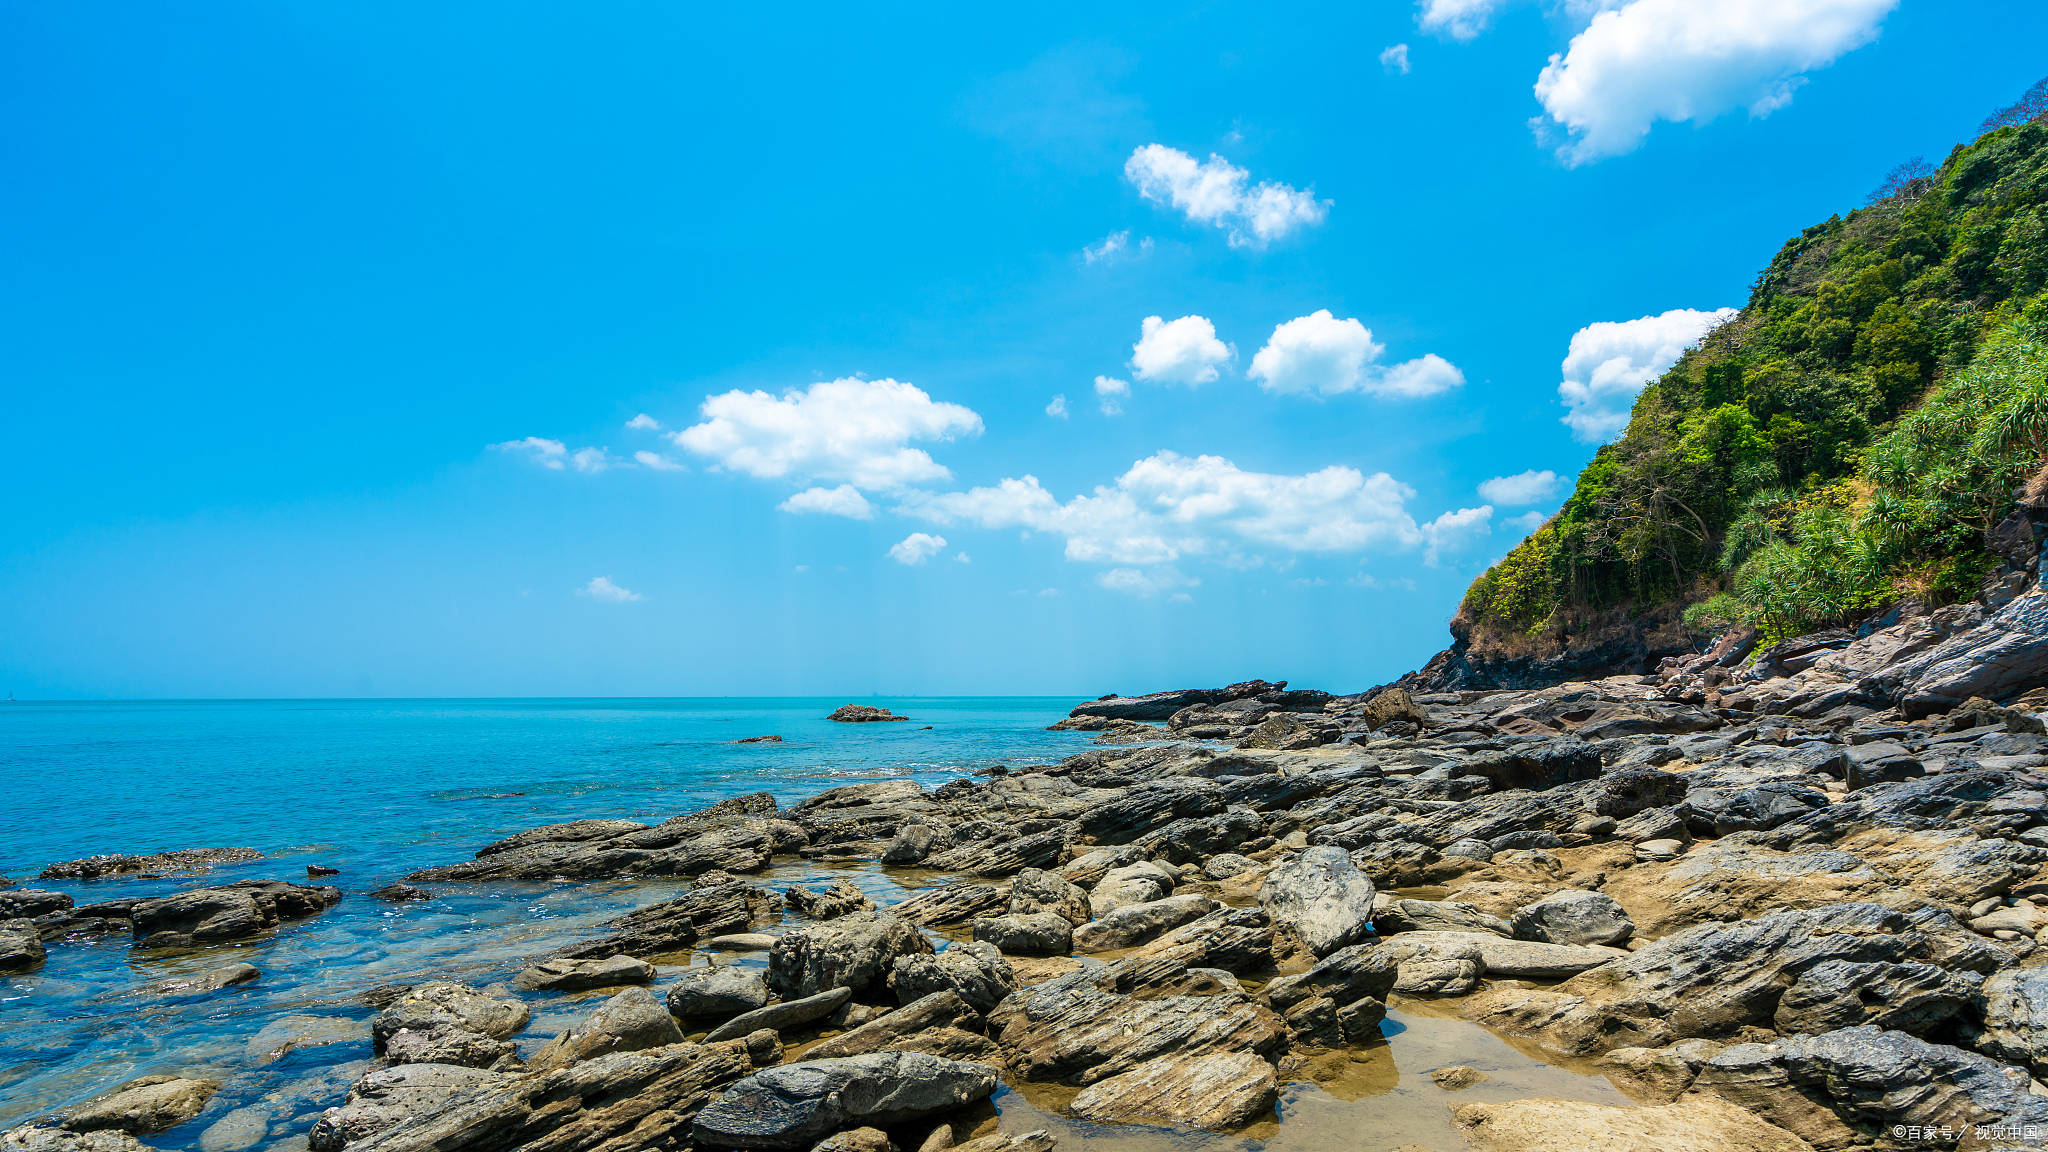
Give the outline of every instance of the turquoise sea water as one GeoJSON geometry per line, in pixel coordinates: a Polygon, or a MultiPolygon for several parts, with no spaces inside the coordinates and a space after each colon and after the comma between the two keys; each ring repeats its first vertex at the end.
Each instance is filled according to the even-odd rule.
{"type": "MultiPolygon", "coordinates": [[[[0,1127],[63,1107],[138,1075],[159,1072],[214,1075],[228,1086],[203,1118],[151,1140],[164,1148],[196,1147],[200,1133],[236,1108],[242,1130],[261,1122],[263,1148],[305,1131],[305,1118],[338,1099],[370,1055],[360,994],[374,985],[442,976],[489,984],[609,915],[674,894],[667,884],[446,886],[433,902],[390,906],[367,893],[423,866],[465,859],[481,844],[532,825],[591,816],[657,821],[745,792],[768,790],[786,805],[837,784],[908,776],[932,786],[988,766],[1052,761],[1088,746],[1086,734],[1045,732],[1073,699],[870,699],[914,718],[908,723],[841,725],[822,719],[841,699],[321,701],[0,704],[0,873],[23,885],[64,890],[83,902],[198,885],[198,878],[47,883],[33,879],[50,862],[91,854],[248,845],[268,858],[216,870],[207,879],[274,878],[304,882],[307,863],[338,867],[339,907],[251,943],[174,957],[137,954],[125,938],[51,944],[49,963],[31,975],[0,978],[0,1127]],[[264,971],[261,980],[194,1002],[136,995],[139,984],[241,959],[264,971]],[[289,1034],[336,1041],[270,1055],[289,1034]],[[739,738],[773,733],[784,745],[734,744],[739,738]]],[[[532,1037],[544,1037],[590,1005],[536,997],[532,1037]]],[[[872,870],[855,879],[888,899],[902,894],[872,870]]],[[[807,874],[802,866],[777,871],[778,884],[807,874]]]]}

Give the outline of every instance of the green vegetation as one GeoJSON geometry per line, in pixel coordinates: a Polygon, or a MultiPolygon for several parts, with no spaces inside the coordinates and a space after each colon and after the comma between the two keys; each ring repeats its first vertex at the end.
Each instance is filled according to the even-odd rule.
{"type": "Polygon", "coordinates": [[[2018,104],[1993,118],[2007,122],[1953,153],[1938,170],[1915,162],[1897,168],[1869,206],[1809,229],[1785,246],[1757,280],[1747,306],[1640,395],[1625,436],[1596,453],[1557,516],[1472,585],[1460,614],[1476,635],[1502,642],[1555,640],[1598,611],[1687,608],[1685,623],[1698,630],[1751,621],[1775,638],[1825,626],[1908,595],[1942,603],[1972,596],[1995,561],[1986,550],[1985,531],[2012,510],[2015,490],[2048,459],[2048,121],[2018,104]]]}

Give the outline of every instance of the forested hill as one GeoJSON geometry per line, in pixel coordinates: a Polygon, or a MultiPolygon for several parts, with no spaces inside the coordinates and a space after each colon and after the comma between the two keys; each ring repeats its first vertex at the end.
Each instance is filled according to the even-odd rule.
{"type": "Polygon", "coordinates": [[[1623,438],[1597,451],[1558,514],[1472,584],[1451,627],[1455,641],[1419,677],[1440,686],[1523,685],[1590,673],[1636,670],[1733,624],[1752,623],[1772,638],[1843,623],[1904,600],[1930,605],[1972,598],[2001,565],[1993,529],[2014,510],[2016,494],[2048,457],[2048,81],[1973,143],[1957,148],[1939,168],[1904,164],[1864,208],[1810,227],[1787,243],[1757,278],[1748,303],[1639,396],[1623,438]]]}

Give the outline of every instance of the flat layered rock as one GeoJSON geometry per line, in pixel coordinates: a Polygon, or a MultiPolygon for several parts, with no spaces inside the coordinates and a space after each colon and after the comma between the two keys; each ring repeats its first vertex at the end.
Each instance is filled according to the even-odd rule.
{"type": "Polygon", "coordinates": [[[1073,1115],[1098,1123],[1150,1122],[1213,1129],[1238,1129],[1270,1113],[1277,1094],[1277,1078],[1274,1066],[1262,1057],[1244,1052],[1188,1056],[1178,1055],[1158,1058],[1088,1086],[1068,1106],[1073,1115]]]}
{"type": "Polygon", "coordinates": [[[27,919],[0,920],[0,973],[28,972],[42,966],[46,959],[46,950],[42,942],[39,928],[34,921],[27,919]]]}
{"type": "Polygon", "coordinates": [[[1202,894],[1190,893],[1139,904],[1124,905],[1073,930],[1071,943],[1074,951],[1093,952],[1134,947],[1157,938],[1170,930],[1199,919],[1220,907],[1213,898],[1202,894]]]}
{"type": "Polygon", "coordinates": [[[307,1135],[310,1152],[340,1152],[343,1147],[384,1131],[409,1118],[435,1110],[464,1095],[504,1084],[508,1074],[458,1065],[410,1064],[372,1070],[352,1085],[343,1104],[326,1110],[307,1135]]]}
{"type": "Polygon", "coordinates": [[[630,987],[604,1001],[584,1020],[541,1048],[528,1062],[530,1070],[543,1071],[619,1052],[631,1052],[684,1042],[684,1034],[661,1000],[644,987],[630,987]]]}
{"type": "Polygon", "coordinates": [[[781,1032],[816,1022],[830,1015],[852,999],[852,990],[845,987],[836,987],[810,996],[768,1005],[732,1018],[709,1033],[707,1042],[740,1039],[762,1028],[781,1032]]]}
{"type": "Polygon", "coordinates": [[[88,880],[121,875],[181,875],[205,871],[219,865],[263,859],[262,854],[253,848],[242,847],[191,849],[151,854],[104,854],[52,864],[40,872],[39,879],[88,880]]]}
{"type": "Polygon", "coordinates": [[[282,922],[315,916],[341,900],[339,890],[272,881],[251,880],[135,901],[128,910],[135,937],[143,948],[184,948],[247,938],[278,927],[282,922]]]}
{"type": "Polygon", "coordinates": [[[993,1095],[1000,1082],[994,1068],[917,1053],[877,1053],[840,1059],[812,1060],[765,1069],[738,1082],[696,1116],[693,1133],[697,1143],[714,1147],[779,1150],[807,1148],[827,1134],[848,1127],[887,1127],[964,1107],[993,1095]]]}
{"type": "Polygon", "coordinates": [[[966,882],[960,882],[925,891],[891,908],[890,913],[912,923],[925,926],[939,926],[963,923],[1005,908],[1008,902],[1006,892],[992,885],[966,882]]]}
{"type": "Polygon", "coordinates": [[[771,894],[760,888],[728,877],[707,877],[683,897],[650,905],[605,923],[603,934],[560,951],[558,959],[593,959],[620,955],[657,957],[682,951],[703,940],[741,932],[769,916],[775,903],[771,894]]]}
{"type": "Polygon", "coordinates": [[[1268,1056],[1279,1051],[1287,1036],[1281,1020],[1264,1004],[1238,991],[1207,995],[1152,995],[1186,978],[1186,966],[1165,960],[1148,969],[1127,960],[1103,969],[1083,969],[1024,990],[1002,1003],[990,1017],[990,1028],[1014,1073],[1028,1080],[1051,1080],[1084,1086],[1127,1071],[1158,1057],[1240,1053],[1268,1056]],[[1149,976],[1146,996],[1141,998],[1118,988],[1139,971],[1149,976]]]}
{"type": "Polygon", "coordinates": [[[136,1136],[163,1132],[195,1118],[222,1086],[218,1080],[156,1074],[133,1080],[68,1112],[60,1125],[69,1132],[121,1131],[136,1136]]]}
{"type": "Polygon", "coordinates": [[[792,1000],[840,987],[852,989],[855,995],[884,992],[891,967],[900,956],[930,953],[933,947],[909,921],[887,913],[865,912],[799,928],[780,937],[770,952],[767,983],[773,993],[792,1000]]]}
{"type": "Polygon", "coordinates": [[[577,991],[626,985],[642,985],[652,983],[656,973],[654,966],[631,956],[611,956],[591,959],[559,958],[541,961],[521,971],[513,980],[513,986],[524,990],[577,991]]]}

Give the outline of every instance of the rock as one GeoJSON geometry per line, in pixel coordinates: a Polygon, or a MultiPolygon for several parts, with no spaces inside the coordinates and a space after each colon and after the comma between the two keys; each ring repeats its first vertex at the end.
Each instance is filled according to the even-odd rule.
{"type": "Polygon", "coordinates": [[[1277,1093],[1276,1071],[1269,1061],[1245,1051],[1200,1056],[1168,1056],[1154,1059],[1120,1074],[1099,1080],[1081,1091],[1071,1102],[1068,1110],[1083,1119],[1099,1123],[1151,1122],[1214,1129],[1240,1128],[1269,1113],[1277,1093]]]}
{"type": "Polygon", "coordinates": [[[446,1063],[488,1067],[512,1055],[512,1046],[506,1041],[529,1023],[530,1011],[517,1001],[499,1000],[461,984],[437,981],[412,987],[383,1009],[371,1025],[373,1048],[393,1063],[446,1063]]]}
{"type": "Polygon", "coordinates": [[[709,937],[701,943],[707,950],[741,952],[762,952],[769,951],[779,937],[771,934],[759,933],[742,933],[709,937]]]}
{"type": "Polygon", "coordinates": [[[127,1133],[105,1130],[86,1133],[75,1133],[58,1128],[39,1125],[25,1125],[0,1133],[0,1150],[7,1152],[150,1152],[149,1146],[143,1144],[127,1133]]]}
{"type": "Polygon", "coordinates": [[[1034,868],[1027,868],[1016,875],[1012,882],[1008,910],[1011,915],[1027,915],[1044,912],[1061,915],[1074,925],[1086,923],[1092,916],[1088,892],[1058,874],[1034,868]]]}
{"type": "Polygon", "coordinates": [[[737,1039],[763,1029],[784,1032],[821,1020],[849,1002],[853,995],[851,988],[837,987],[810,996],[768,1005],[733,1018],[711,1031],[706,1038],[707,1042],[737,1039]]]}
{"type": "Polygon", "coordinates": [[[1010,965],[994,945],[979,942],[952,945],[938,954],[917,954],[900,957],[892,964],[889,984],[899,1003],[907,1005],[943,990],[955,991],[975,1012],[986,1013],[1017,989],[1017,979],[1010,965]]]}
{"type": "Polygon", "coordinates": [[[985,877],[1011,876],[1027,868],[1051,866],[1061,857],[1072,834],[1070,827],[1062,827],[1006,839],[991,839],[960,843],[927,859],[923,866],[938,871],[964,873],[985,877]]]}
{"type": "Polygon", "coordinates": [[[168,997],[182,997],[206,995],[236,985],[256,980],[261,974],[253,965],[239,962],[153,982],[136,990],[140,994],[168,997]]]}
{"type": "Polygon", "coordinates": [[[166,1075],[151,1075],[132,1080],[68,1112],[60,1124],[65,1130],[78,1133],[112,1130],[138,1135],[162,1132],[195,1118],[222,1086],[217,1080],[166,1075]]]}
{"type": "Polygon", "coordinates": [[[1205,861],[1203,868],[1204,875],[1210,880],[1225,880],[1257,869],[1260,864],[1241,854],[1225,852],[1214,856],[1205,861]]]}
{"type": "Polygon", "coordinates": [[[388,902],[399,903],[430,900],[433,895],[429,892],[410,884],[402,883],[395,883],[373,891],[371,896],[388,902]]]}
{"type": "Polygon", "coordinates": [[[312,1127],[307,1140],[311,1152],[340,1152],[343,1147],[390,1128],[412,1116],[430,1112],[465,1094],[503,1084],[507,1074],[455,1065],[411,1064],[370,1070],[351,1087],[343,1105],[327,1109],[312,1127]]]}
{"type": "Polygon", "coordinates": [[[1421,931],[1485,932],[1505,937],[1514,935],[1514,930],[1508,922],[1485,912],[1475,904],[1459,901],[1430,901],[1406,899],[1385,900],[1376,907],[1372,922],[1376,929],[1386,934],[1421,931]]]}
{"type": "Polygon", "coordinates": [[[0,889],[0,921],[18,919],[31,919],[51,913],[67,910],[73,907],[74,901],[70,896],[59,892],[31,889],[0,889]]]}
{"type": "Polygon", "coordinates": [[[1459,1065],[1452,1065],[1437,1068],[1430,1071],[1430,1078],[1438,1087],[1446,1091],[1462,1090],[1489,1078],[1485,1074],[1469,1066],[1459,1065]]]}
{"type": "Polygon", "coordinates": [[[558,959],[546,960],[524,969],[512,981],[514,988],[567,992],[634,984],[650,984],[655,976],[654,966],[628,955],[590,959],[558,959]]]}
{"type": "Polygon", "coordinates": [[[2048,1098],[2031,1095],[2029,1074],[1977,1054],[1868,1025],[1811,1036],[1791,1036],[1769,1044],[1738,1044],[1709,1059],[1695,1082],[1695,1090],[1711,1091],[1796,1134],[1821,1150],[1859,1147],[1905,1118],[1924,1128],[2048,1124],[2048,1098]]]}
{"type": "Polygon", "coordinates": [[[1682,840],[1667,838],[1658,838],[1638,842],[1635,846],[1635,852],[1638,858],[1647,862],[1661,862],[1675,859],[1685,852],[1685,844],[1682,840]]]}
{"type": "Polygon", "coordinates": [[[721,879],[707,873],[690,892],[678,898],[646,906],[605,924],[606,934],[561,951],[560,958],[583,959],[622,955],[656,957],[679,952],[706,938],[740,933],[770,914],[774,898],[763,889],[726,877],[721,879]]]}
{"type": "Polygon", "coordinates": [[[251,880],[136,901],[129,912],[134,934],[143,948],[182,948],[250,937],[278,926],[283,921],[316,915],[340,900],[339,892],[330,888],[316,888],[282,882],[251,880]]]}
{"type": "Polygon", "coordinates": [[[308,864],[306,868],[307,877],[315,879],[339,875],[341,870],[330,866],[315,864],[308,864]]]}
{"type": "Polygon", "coordinates": [[[1073,950],[1075,933],[1073,923],[1064,915],[1050,911],[1025,915],[1008,915],[974,920],[973,933],[976,941],[991,944],[1004,954],[1024,956],[1046,956],[1065,955],[1073,950]]]}
{"type": "Polygon", "coordinates": [[[960,882],[928,890],[890,909],[891,914],[919,925],[934,926],[962,923],[1005,907],[1008,899],[1002,891],[992,885],[960,882]]]}
{"type": "MultiPolygon", "coordinates": [[[[998,1133],[974,1139],[952,1146],[955,1152],[1051,1152],[1057,1143],[1056,1139],[1044,1129],[1018,1134],[1004,1134],[998,1133]]],[[[919,1152],[932,1152],[927,1148],[919,1152]]]]}
{"type": "Polygon", "coordinates": [[[1568,889],[1554,893],[1538,902],[1519,908],[1512,917],[1513,934],[1521,939],[1567,945],[1594,945],[1621,946],[1634,933],[1634,924],[1622,906],[1609,896],[1596,892],[1568,889]]]}
{"type": "Polygon", "coordinates": [[[484,846],[471,861],[420,870],[405,878],[410,881],[474,881],[514,879],[549,881],[560,879],[606,880],[626,875],[698,876],[714,872],[745,873],[765,869],[775,853],[795,851],[809,840],[802,827],[777,817],[773,797],[763,793],[726,800],[702,811],[676,817],[654,826],[619,820],[588,820],[538,827],[484,846]]]}
{"type": "Polygon", "coordinates": [[[847,723],[895,722],[908,721],[909,717],[895,715],[888,709],[883,707],[860,705],[844,705],[833,711],[826,719],[836,722],[847,723]]]}
{"type": "Polygon", "coordinates": [[[1092,889],[1089,899],[1091,918],[1099,918],[1120,907],[1157,900],[1169,894],[1177,884],[1177,876],[1152,861],[1139,861],[1109,869],[1092,889]]]}
{"type": "Polygon", "coordinates": [[[299,1050],[339,1044],[357,1044],[365,1037],[361,1021],[347,1017],[292,1014],[272,1019],[248,1039],[244,1047],[244,1057],[251,1064],[271,1063],[299,1050]]]}
{"type": "Polygon", "coordinates": [[[875,910],[875,905],[863,892],[845,879],[836,879],[827,884],[790,887],[784,893],[787,906],[802,915],[815,920],[828,920],[858,912],[875,910]]]}
{"type": "Polygon", "coordinates": [[[1093,969],[1084,968],[1024,990],[999,1005],[989,1018],[990,1028],[1014,1073],[1026,1080],[1054,1080],[1083,1086],[1126,1072],[1158,1057],[1245,1053],[1269,1057],[1284,1045],[1286,1033],[1282,1021],[1264,1004],[1236,990],[1212,994],[1172,994],[1189,969],[1181,963],[1135,955],[1115,964],[1093,969]],[[1145,978],[1146,996],[1131,995],[1132,980],[1145,978]]]}
{"type": "Polygon", "coordinates": [[[1484,975],[1529,980],[1562,980],[1632,955],[1621,949],[1535,942],[1502,938],[1489,933],[1451,932],[1413,932],[1394,937],[1387,943],[1428,950],[1447,957],[1476,954],[1484,975]]]}
{"type": "Polygon", "coordinates": [[[984,1100],[998,1088],[997,1072],[987,1066],[915,1053],[891,1053],[799,1062],[762,1070],[739,1081],[696,1116],[692,1135],[701,1146],[752,1149],[805,1149],[827,1133],[853,1126],[889,1127],[984,1100]]]}
{"type": "Polygon", "coordinates": [[[950,987],[931,994],[817,1044],[805,1053],[807,1059],[847,1057],[881,1050],[921,1052],[953,1059],[1000,1064],[1000,1053],[992,1042],[971,1030],[981,1027],[980,1015],[950,987]]]}
{"type": "Polygon", "coordinates": [[[1125,905],[1073,930],[1068,951],[1095,952],[1133,947],[1151,940],[1174,928],[1201,918],[1220,907],[1214,899],[1201,894],[1183,894],[1141,904],[1125,905]]]}
{"type": "Polygon", "coordinates": [[[454,1097],[445,1104],[349,1145],[349,1152],[502,1152],[506,1149],[624,1152],[629,1149],[681,1147],[689,1143],[691,1121],[710,1102],[752,1070],[748,1046],[733,1044],[678,1044],[600,1057],[544,1073],[518,1076],[454,1097]]]}
{"type": "Polygon", "coordinates": [[[46,952],[35,921],[27,919],[0,920],[0,973],[24,972],[36,969],[45,962],[46,952]]]}
{"type": "Polygon", "coordinates": [[[770,734],[744,738],[732,742],[736,744],[784,744],[784,738],[777,734],[770,734]]]}
{"type": "Polygon", "coordinates": [[[1570,738],[1556,738],[1521,745],[1510,751],[1481,756],[1467,761],[1456,769],[1460,774],[1482,776],[1499,790],[1518,789],[1544,790],[1575,782],[1596,779],[1601,773],[1599,752],[1587,742],[1570,738]]]}
{"type": "Polygon", "coordinates": [[[1379,945],[1361,944],[1342,949],[1317,962],[1308,972],[1280,977],[1268,983],[1263,993],[1270,1004],[1283,1015],[1293,1036],[1299,1042],[1324,1046],[1364,1042],[1373,1036],[1386,1013],[1385,998],[1396,988],[1400,957],[1379,945]]]}
{"type": "Polygon", "coordinates": [[[1457,934],[1456,940],[1447,934],[1417,932],[1394,936],[1379,946],[1379,951],[1398,965],[1393,991],[1412,996],[1464,996],[1477,989],[1485,970],[1479,947],[1470,934],[1457,934]]]}
{"type": "Polygon", "coordinates": [[[1139,863],[1145,859],[1144,850],[1132,845],[1119,845],[1092,849],[1061,866],[1059,873],[1063,879],[1085,888],[1094,888],[1100,884],[1111,870],[1139,863]]]}
{"type": "Polygon", "coordinates": [[[687,970],[666,995],[666,1007],[671,1014],[685,1020],[723,1020],[761,1008],[768,1002],[768,989],[760,972],[727,964],[687,970]]]}
{"type": "Polygon", "coordinates": [[[1375,888],[1343,849],[1317,845],[1268,873],[1259,891],[1259,901],[1278,928],[1288,931],[1319,958],[1369,936],[1375,888]]]}
{"type": "Polygon", "coordinates": [[[1812,1147],[1789,1132],[1723,1100],[1703,1096],[1656,1107],[1623,1107],[1545,1098],[1461,1105],[1453,1117],[1471,1152],[1554,1152],[1561,1149],[1600,1149],[1606,1152],[1813,1152],[1812,1147]]]}
{"type": "Polygon", "coordinates": [[[1406,721],[1426,728],[1431,717],[1406,689],[1391,686],[1375,694],[1365,702],[1359,719],[1367,730],[1376,730],[1394,722],[1406,721]]]}
{"type": "Polygon", "coordinates": [[[685,1036],[663,1004],[650,990],[638,986],[627,988],[603,1002],[586,1020],[565,1032],[539,1050],[529,1061],[530,1070],[543,1071],[617,1052],[629,1052],[683,1042],[685,1036]]]}
{"type": "Polygon", "coordinates": [[[268,1115],[262,1108],[246,1106],[228,1111],[202,1131],[199,1137],[200,1152],[242,1152],[262,1142],[269,1132],[268,1115]]]}
{"type": "Polygon", "coordinates": [[[887,1134],[879,1129],[870,1127],[862,1127],[832,1134],[812,1147],[812,1152],[891,1152],[892,1145],[887,1134]]]}
{"type": "Polygon", "coordinates": [[[192,849],[146,855],[106,854],[52,864],[40,873],[39,879],[89,880],[118,875],[175,875],[204,871],[221,864],[261,860],[262,854],[253,848],[232,847],[211,849],[192,849]]]}
{"type": "Polygon", "coordinates": [[[1997,1059],[2030,1068],[2037,1077],[2048,1075],[2048,967],[2000,970],[1985,981],[1980,995],[1982,1025],[1969,1037],[1972,1047],[1997,1059]]]}
{"type": "Polygon", "coordinates": [[[1597,814],[1619,820],[1628,819],[1649,810],[1672,807],[1684,802],[1689,786],[1685,777],[1653,768],[1641,767],[1614,772],[1601,778],[1595,786],[1593,794],[1593,809],[1597,814]]]}
{"type": "Polygon", "coordinates": [[[2014,599],[1975,626],[1959,632],[1863,681],[1863,688],[1894,699],[1909,718],[1951,710],[1972,697],[1998,698],[2048,682],[2048,590],[2037,588],[2014,599]]]}
{"type": "Polygon", "coordinates": [[[865,912],[799,928],[780,937],[771,950],[766,981],[771,991],[787,1000],[806,997],[838,987],[849,987],[857,998],[873,998],[884,992],[891,967],[897,957],[932,952],[932,946],[908,921],[887,913],[865,912]]]}

